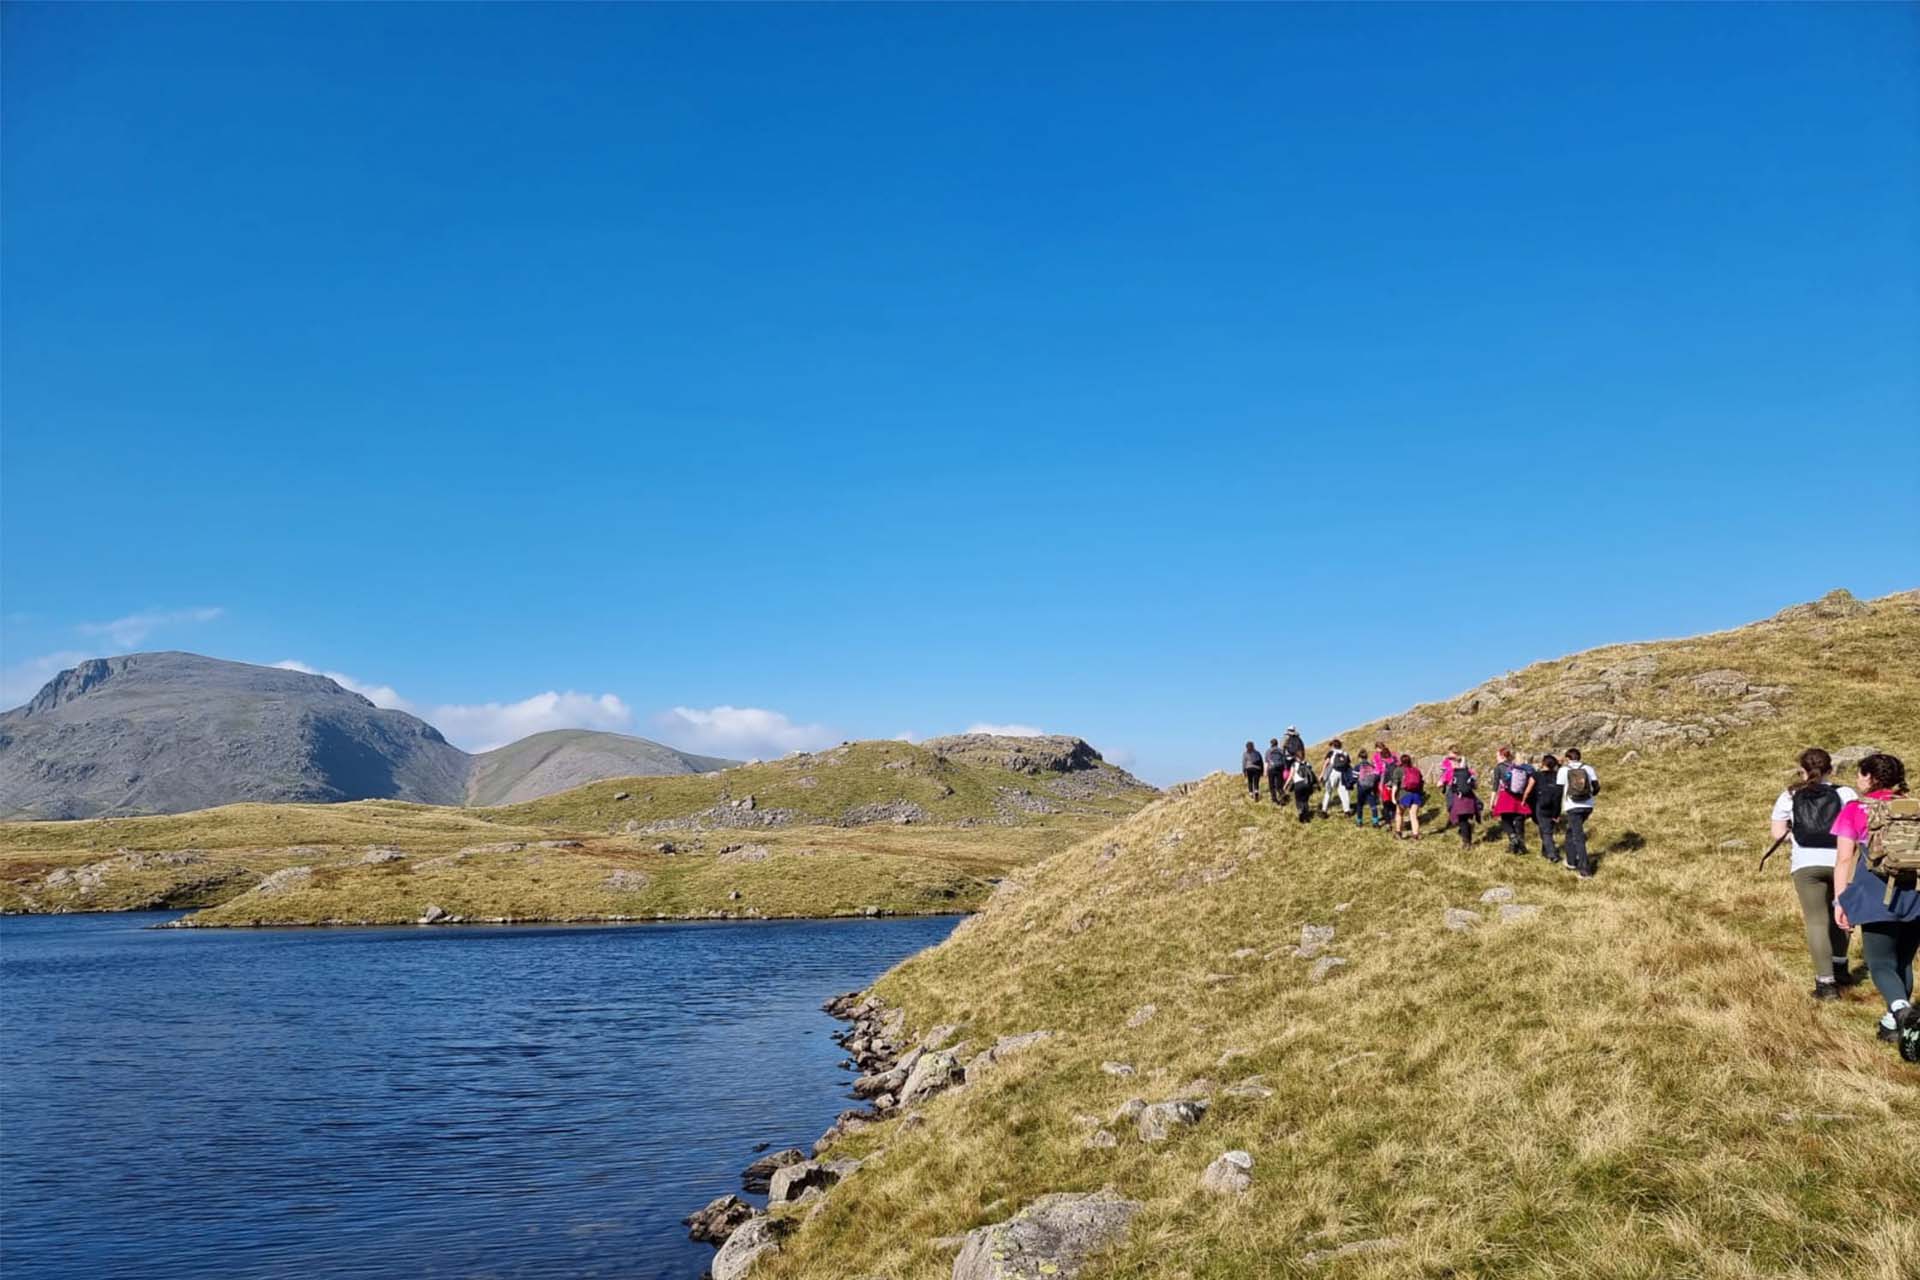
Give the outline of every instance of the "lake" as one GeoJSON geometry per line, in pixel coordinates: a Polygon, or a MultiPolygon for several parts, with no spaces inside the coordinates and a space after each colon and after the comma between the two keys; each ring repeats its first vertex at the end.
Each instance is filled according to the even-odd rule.
{"type": "Polygon", "coordinates": [[[850,1102],[833,1021],[817,1008],[832,993],[865,986],[895,962],[946,937],[956,918],[689,924],[291,930],[150,930],[175,913],[0,918],[0,1268],[9,1280],[62,1276],[285,1277],[698,1277],[714,1251],[688,1241],[679,1218],[738,1184],[759,1143],[807,1148],[850,1102]]]}

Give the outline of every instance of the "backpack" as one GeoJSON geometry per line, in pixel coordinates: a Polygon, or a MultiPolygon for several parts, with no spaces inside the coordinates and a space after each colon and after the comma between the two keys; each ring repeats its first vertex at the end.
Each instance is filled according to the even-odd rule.
{"type": "Polygon", "coordinates": [[[1818,783],[1803,786],[1793,791],[1791,798],[1792,812],[1792,836],[1794,843],[1803,848],[1833,849],[1837,848],[1837,839],[1831,832],[1843,806],[1837,789],[1830,784],[1818,783]]]}
{"type": "Polygon", "coordinates": [[[1453,795],[1460,797],[1472,796],[1475,790],[1476,780],[1471,771],[1462,766],[1457,767],[1450,788],[1453,795]]]}
{"type": "Polygon", "coordinates": [[[1336,750],[1333,754],[1331,765],[1334,771],[1344,773],[1348,770],[1351,764],[1351,758],[1345,750],[1336,750]]]}
{"type": "Polygon", "coordinates": [[[1357,783],[1362,789],[1376,787],[1379,781],[1379,774],[1372,762],[1363,760],[1357,771],[1357,783]]]}
{"type": "Polygon", "coordinates": [[[1885,903],[1892,904],[1897,881],[1903,877],[1910,880],[1920,875],[1920,799],[1899,796],[1886,799],[1866,799],[1861,802],[1868,813],[1868,841],[1864,860],[1870,871],[1886,881],[1885,903]]]}
{"type": "Polygon", "coordinates": [[[1421,790],[1424,779],[1419,767],[1410,765],[1404,768],[1399,785],[1399,789],[1404,792],[1417,792],[1421,790]]]}
{"type": "Polygon", "coordinates": [[[1530,776],[1526,769],[1517,763],[1510,763],[1506,766],[1505,789],[1512,794],[1517,796],[1524,793],[1530,776]]]}
{"type": "Polygon", "coordinates": [[[1584,764],[1576,763],[1568,766],[1568,781],[1565,788],[1565,800],[1572,802],[1590,801],[1597,792],[1597,786],[1593,777],[1588,773],[1584,764]]]}
{"type": "Polygon", "coordinates": [[[1297,793],[1310,791],[1315,785],[1316,781],[1313,770],[1307,762],[1301,761],[1295,765],[1290,783],[1293,790],[1297,793]]]}

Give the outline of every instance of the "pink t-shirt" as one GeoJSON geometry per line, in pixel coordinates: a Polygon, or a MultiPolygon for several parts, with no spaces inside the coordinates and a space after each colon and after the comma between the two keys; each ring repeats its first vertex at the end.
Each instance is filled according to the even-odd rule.
{"type": "MultiPolygon", "coordinates": [[[[1865,807],[1858,799],[1846,804],[1832,826],[1830,834],[1853,841],[1857,844],[1868,843],[1869,816],[1865,807]]],[[[1883,800],[1894,798],[1895,794],[1892,790],[1883,789],[1868,793],[1866,799],[1883,800]]]]}

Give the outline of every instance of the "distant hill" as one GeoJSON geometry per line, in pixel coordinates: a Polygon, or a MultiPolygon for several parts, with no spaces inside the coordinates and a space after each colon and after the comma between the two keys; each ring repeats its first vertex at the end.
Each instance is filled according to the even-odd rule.
{"type": "Polygon", "coordinates": [[[487,806],[527,802],[602,779],[715,772],[734,766],[739,761],[689,754],[643,738],[588,730],[556,730],[537,733],[500,748],[473,757],[465,801],[472,805],[487,806]]]}
{"type": "Polygon", "coordinates": [[[682,753],[643,739],[581,730],[539,734],[491,752],[471,757],[418,717],[379,707],[321,675],[162,651],[88,660],[56,676],[28,704],[0,715],[0,818],[59,819],[180,812],[240,802],[329,802],[388,799],[450,805],[528,800],[605,777],[694,773],[723,768],[732,762],[682,753]]]}

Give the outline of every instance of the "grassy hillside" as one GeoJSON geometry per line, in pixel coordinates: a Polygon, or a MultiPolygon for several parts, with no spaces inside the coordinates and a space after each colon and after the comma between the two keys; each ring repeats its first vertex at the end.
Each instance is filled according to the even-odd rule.
{"type": "Polygon", "coordinates": [[[1526,750],[1580,744],[1561,718],[1577,715],[1606,788],[1593,829],[1600,875],[1584,882],[1540,860],[1434,834],[1417,845],[1248,803],[1237,778],[1213,777],[1020,874],[946,943],[899,966],[874,989],[919,1034],[946,1023],[976,1051],[1003,1036],[1048,1029],[1056,1035],[920,1106],[834,1142],[828,1158],[875,1156],[819,1203],[798,1211],[783,1250],[758,1264],[754,1279],[949,1276],[958,1234],[1005,1218],[1043,1194],[1110,1187],[1143,1205],[1121,1243],[1086,1274],[1140,1280],[1273,1277],[1847,1277],[1912,1280],[1920,1271],[1920,1074],[1871,1037],[1879,1007],[1865,987],[1840,1003],[1815,1005],[1784,857],[1756,876],[1770,805],[1802,745],[1875,745],[1920,761],[1920,684],[1903,665],[1920,649],[1920,599],[1911,593],[1864,606],[1842,599],[1720,636],[1596,651],[1527,669],[1470,695],[1393,720],[1395,744],[1432,751],[1455,739],[1477,760],[1510,735],[1526,750]],[[1114,1116],[1127,1099],[1211,1098],[1201,1122],[1151,1146],[1114,1116]],[[1240,1197],[1200,1189],[1208,1162],[1235,1148],[1253,1156],[1252,1187],[1240,1197]],[[1304,925],[1333,928],[1324,952],[1296,955],[1304,925]]]}
{"type": "Polygon", "coordinates": [[[775,916],[968,910],[982,902],[995,876],[1069,846],[1142,806],[1155,794],[1108,765],[1066,773],[1025,773],[902,743],[855,743],[826,752],[712,774],[633,778],[592,785],[510,808],[464,809],[378,801],[339,805],[238,805],[181,815],[0,826],[0,907],[14,912],[202,906],[194,924],[412,922],[432,908],[463,919],[625,919],[710,915],[775,916]]]}

